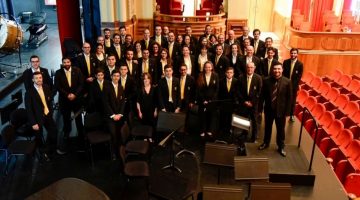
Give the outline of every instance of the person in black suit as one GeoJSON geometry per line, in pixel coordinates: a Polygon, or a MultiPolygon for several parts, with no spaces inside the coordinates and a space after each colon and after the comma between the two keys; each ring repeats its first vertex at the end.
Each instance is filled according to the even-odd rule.
{"type": "Polygon", "coordinates": [[[254,38],[253,43],[250,44],[254,47],[254,55],[261,59],[262,59],[265,54],[266,49],[265,44],[265,42],[261,40],[260,41],[260,37],[261,31],[259,29],[255,29],[254,28],[253,33],[254,38]]]}
{"type": "Polygon", "coordinates": [[[226,56],[230,55],[231,53],[230,45],[226,44],[225,41],[225,36],[222,34],[221,33],[218,37],[218,45],[220,44],[223,48],[223,54],[226,56]]]}
{"type": "Polygon", "coordinates": [[[195,99],[195,81],[194,77],[193,77],[188,74],[187,73],[187,68],[186,64],[182,64],[180,67],[180,110],[183,112],[187,112],[189,108],[190,108],[194,105],[195,99]]]}
{"type": "Polygon", "coordinates": [[[120,43],[121,45],[125,44],[126,36],[127,35],[126,32],[126,27],[124,26],[120,26],[119,30],[120,34],[120,43]]]}
{"type": "Polygon", "coordinates": [[[144,32],[144,37],[141,41],[140,39],[140,45],[141,43],[142,50],[146,49],[150,51],[151,50],[152,50],[153,43],[156,42],[150,38],[150,33],[149,29],[145,29],[144,32]]]}
{"type": "Polygon", "coordinates": [[[135,111],[136,109],[136,100],[137,88],[135,80],[130,76],[128,76],[128,68],[126,65],[122,65],[121,67],[120,65],[120,78],[119,82],[121,85],[123,92],[123,96],[127,101],[127,105],[125,108],[125,112],[128,113],[131,111],[135,111]]]}
{"type": "Polygon", "coordinates": [[[200,51],[200,53],[196,59],[197,62],[195,63],[197,64],[196,67],[196,74],[195,78],[197,79],[199,75],[203,72],[204,65],[207,61],[211,61],[212,60],[212,56],[210,52],[207,51],[209,50],[205,47],[203,47],[200,51]]]}
{"type": "Polygon", "coordinates": [[[214,64],[215,71],[218,75],[220,80],[221,79],[225,77],[225,69],[229,66],[230,66],[229,60],[223,53],[223,46],[221,44],[217,44],[216,47],[216,53],[212,60],[214,64]]]}
{"type": "MultiPolygon", "coordinates": [[[[28,122],[32,129],[35,133],[36,139],[37,144],[40,149],[42,156],[45,161],[49,161],[49,153],[55,152],[57,141],[57,129],[56,124],[53,118],[53,107],[52,105],[53,101],[53,97],[52,92],[49,86],[43,84],[43,77],[41,72],[33,72],[33,86],[28,89],[25,94],[25,106],[27,113],[28,122]],[[47,132],[47,139],[45,145],[43,142],[43,128],[45,128],[47,132]]],[[[59,150],[58,149],[59,154],[64,153],[59,150]]]]}
{"type": "Polygon", "coordinates": [[[156,71],[159,80],[157,80],[157,82],[162,78],[165,76],[165,66],[169,64],[173,64],[171,59],[169,58],[168,51],[167,49],[163,48],[160,53],[160,58],[157,63],[156,65],[157,67],[157,73],[156,71]]]}
{"type": "Polygon", "coordinates": [[[245,49],[244,48],[243,42],[245,38],[249,38],[250,40],[250,44],[254,42],[252,42],[253,40],[254,39],[250,36],[249,35],[249,28],[246,26],[245,25],[242,29],[243,34],[241,35],[243,36],[241,36],[236,39],[240,42],[241,48],[241,49],[245,49]]]}
{"type": "Polygon", "coordinates": [[[151,81],[152,79],[150,74],[145,72],[146,73],[143,73],[141,77],[142,81],[141,88],[138,92],[137,99],[137,111],[138,117],[140,120],[142,124],[147,125],[154,127],[156,126],[156,120],[158,113],[158,100],[157,89],[153,86],[152,85],[151,81]]]}
{"type": "Polygon", "coordinates": [[[104,52],[104,46],[102,44],[98,44],[94,47],[96,48],[94,55],[95,59],[95,69],[100,68],[104,69],[106,66],[106,56],[104,52]]]}
{"type": "Polygon", "coordinates": [[[167,65],[166,67],[165,65],[165,77],[159,80],[158,87],[158,93],[159,109],[165,112],[172,112],[179,113],[180,111],[180,86],[179,79],[175,77],[173,77],[173,69],[171,65],[167,65]]]}
{"type": "Polygon", "coordinates": [[[258,106],[261,93],[262,85],[262,80],[261,76],[255,73],[255,63],[251,62],[247,64],[246,73],[239,76],[239,100],[240,108],[239,112],[241,116],[247,117],[251,120],[252,126],[252,130],[250,142],[255,142],[257,135],[257,126],[258,106]]]}
{"type": "Polygon", "coordinates": [[[246,67],[247,63],[252,62],[255,64],[256,68],[255,71],[256,69],[255,73],[260,74],[260,68],[261,70],[260,64],[261,66],[261,61],[258,57],[254,56],[254,48],[252,46],[248,46],[247,49],[247,55],[240,60],[241,62],[241,66],[240,70],[244,75],[246,72],[246,67]]]}
{"type": "Polygon", "coordinates": [[[155,62],[150,56],[149,50],[145,49],[144,49],[142,54],[142,58],[138,59],[140,74],[146,73],[144,72],[150,73],[153,79],[153,84],[156,85],[158,81],[156,80],[158,80],[156,64],[155,62]]]}
{"type": "Polygon", "coordinates": [[[33,87],[33,73],[38,72],[36,71],[41,72],[43,81],[43,84],[45,84],[49,87],[53,94],[53,81],[49,74],[48,70],[46,68],[40,67],[40,58],[36,55],[32,55],[30,58],[30,60],[31,68],[27,69],[23,72],[23,78],[25,89],[27,90],[33,87]]]}
{"type": "Polygon", "coordinates": [[[122,53],[123,51],[125,54],[126,57],[126,51],[129,49],[135,50],[134,49],[135,47],[133,45],[133,40],[132,35],[128,34],[125,37],[125,43],[121,45],[122,49],[122,53]]]}
{"type": "Polygon", "coordinates": [[[113,40],[111,38],[111,30],[109,28],[105,28],[103,31],[104,35],[104,47],[106,54],[107,52],[107,50],[112,46],[113,42],[113,40]]]}
{"type": "Polygon", "coordinates": [[[245,38],[242,42],[242,46],[240,47],[242,47],[239,52],[240,52],[241,55],[246,56],[247,54],[247,47],[250,46],[251,46],[251,40],[249,38],[245,38]]]}
{"type": "MultiPolygon", "coordinates": [[[[73,67],[72,68],[70,58],[64,57],[62,60],[62,68],[56,71],[55,76],[55,85],[54,83],[56,89],[59,93],[59,105],[60,111],[63,117],[63,121],[64,125],[63,127],[64,137],[65,142],[66,142],[72,129],[71,124],[71,112],[76,113],[80,111],[82,106],[82,102],[81,91],[83,90],[84,80],[83,76],[79,68],[73,67]]],[[[83,145],[84,140],[82,119],[81,114],[78,114],[75,119],[78,135],[78,139],[79,145],[83,145]]]]}
{"type": "Polygon", "coordinates": [[[231,53],[228,57],[230,66],[231,67],[234,69],[234,76],[237,77],[239,77],[241,73],[242,75],[241,66],[242,56],[240,55],[238,50],[240,46],[237,45],[237,44],[233,44],[229,47],[231,48],[231,53]]]}
{"type": "Polygon", "coordinates": [[[265,131],[263,143],[259,146],[259,150],[262,150],[268,148],[270,143],[271,138],[273,121],[275,120],[276,128],[277,129],[276,142],[278,147],[278,151],[281,155],[285,157],[286,153],[284,149],[285,145],[285,126],[286,116],[288,116],[290,112],[291,105],[292,93],[291,81],[287,78],[282,75],[283,71],[283,67],[281,63],[277,63],[272,69],[272,75],[267,78],[263,80],[262,97],[265,103],[264,109],[265,117],[265,131]]]}
{"type": "Polygon", "coordinates": [[[139,79],[140,81],[140,72],[137,60],[133,60],[134,53],[133,49],[127,49],[126,52],[125,59],[123,60],[121,65],[126,65],[128,68],[128,75],[129,75],[137,82],[139,79]]]}
{"type": "Polygon", "coordinates": [[[118,152],[119,147],[121,143],[126,141],[121,141],[120,132],[121,128],[125,121],[127,117],[127,113],[125,111],[126,103],[127,101],[124,95],[123,87],[121,87],[120,78],[120,72],[117,70],[113,70],[111,76],[111,82],[107,82],[108,86],[104,87],[104,93],[103,98],[105,119],[106,119],[109,131],[112,137],[112,142],[113,152],[112,159],[115,160],[119,157],[118,152]]]}
{"type": "Polygon", "coordinates": [[[212,33],[212,29],[211,24],[210,26],[209,24],[205,26],[204,34],[199,37],[200,38],[204,37],[208,39],[209,40],[210,40],[210,36],[212,33]]]}
{"type": "Polygon", "coordinates": [[[107,61],[107,65],[104,69],[104,76],[105,80],[111,81],[111,77],[112,71],[117,70],[120,68],[114,64],[116,64],[116,59],[114,55],[110,54],[109,56],[108,54],[107,61]]]}
{"type": "Polygon", "coordinates": [[[169,34],[168,41],[169,39],[168,44],[168,49],[169,57],[172,61],[173,63],[175,62],[177,57],[181,54],[181,45],[176,42],[175,40],[175,36],[174,32],[170,32],[169,34]]]}
{"type": "Polygon", "coordinates": [[[290,51],[290,59],[285,60],[283,64],[284,68],[284,76],[290,79],[292,83],[292,98],[293,96],[292,103],[290,113],[290,121],[294,122],[294,112],[297,94],[297,92],[299,88],[299,82],[301,79],[303,72],[303,64],[302,62],[298,60],[298,49],[294,48],[293,47],[290,51]]]}
{"type": "Polygon", "coordinates": [[[118,33],[115,33],[113,36],[113,43],[111,47],[110,47],[106,53],[109,55],[111,54],[115,56],[116,62],[116,66],[118,66],[119,67],[121,63],[121,59],[122,59],[124,55],[123,56],[122,48],[120,42],[121,41],[120,36],[118,33]]]}
{"type": "Polygon", "coordinates": [[[264,55],[263,55],[260,57],[266,58],[267,56],[267,49],[271,47],[274,48],[274,52],[275,52],[274,58],[277,60],[279,59],[278,50],[278,49],[272,46],[273,42],[273,39],[271,37],[267,37],[265,40],[265,44],[266,50],[264,51],[264,55]]]}
{"type": "Polygon", "coordinates": [[[175,76],[179,77],[180,69],[180,67],[183,63],[186,64],[187,68],[187,74],[193,77],[197,76],[197,72],[198,74],[196,67],[195,56],[190,54],[190,48],[187,46],[183,46],[182,49],[182,55],[180,55],[177,59],[176,64],[176,68],[173,70],[177,70],[175,74],[176,74],[175,76]]]}
{"type": "Polygon", "coordinates": [[[156,25],[155,28],[155,35],[150,39],[156,42],[163,48],[168,48],[168,42],[166,38],[162,35],[162,29],[160,25],[156,25]]]}
{"type": "Polygon", "coordinates": [[[219,85],[219,100],[223,100],[220,105],[220,128],[223,135],[224,139],[228,139],[230,135],[230,133],[232,117],[233,111],[234,113],[235,106],[238,102],[238,81],[234,76],[234,68],[230,67],[227,67],[226,70],[224,79],[220,80],[219,85]]]}
{"type": "Polygon", "coordinates": [[[196,49],[197,51],[195,44],[191,43],[191,39],[189,35],[184,35],[184,38],[182,46],[183,48],[184,46],[188,47],[191,55],[195,55],[196,53],[196,49]]]}
{"type": "Polygon", "coordinates": [[[264,76],[262,77],[267,77],[271,75],[272,71],[273,70],[271,70],[274,65],[278,63],[278,61],[274,58],[275,52],[274,48],[273,47],[269,47],[268,49],[267,47],[267,57],[261,60],[261,66],[260,75],[264,76]]]}
{"type": "Polygon", "coordinates": [[[228,33],[228,39],[224,40],[226,41],[224,42],[230,46],[234,44],[238,45],[240,48],[240,43],[236,38],[234,30],[229,30],[228,33]]]}
{"type": "Polygon", "coordinates": [[[96,112],[101,113],[103,114],[104,110],[103,103],[103,95],[104,87],[108,86],[109,85],[104,82],[108,82],[108,81],[104,79],[104,69],[100,68],[97,68],[95,74],[96,79],[91,83],[89,90],[89,102],[86,111],[90,113],[92,112],[96,112]]]}
{"type": "Polygon", "coordinates": [[[192,35],[192,30],[191,26],[186,26],[185,29],[185,35],[189,35],[190,37],[191,43],[195,45],[199,44],[198,43],[198,41],[196,37],[192,35]]]}
{"type": "Polygon", "coordinates": [[[93,81],[95,79],[95,75],[96,59],[93,54],[89,53],[91,52],[91,47],[89,43],[85,42],[84,42],[82,47],[83,53],[77,57],[77,61],[75,66],[79,68],[84,78],[84,94],[87,94],[90,85],[93,81]]]}
{"type": "Polygon", "coordinates": [[[200,135],[203,139],[206,134],[211,137],[213,136],[213,131],[212,127],[213,119],[216,113],[216,108],[215,103],[211,102],[218,99],[219,85],[219,79],[217,74],[213,70],[213,64],[211,61],[207,61],[204,65],[204,72],[199,75],[197,82],[197,92],[196,97],[199,107],[199,115],[201,123],[201,128],[200,135]]]}

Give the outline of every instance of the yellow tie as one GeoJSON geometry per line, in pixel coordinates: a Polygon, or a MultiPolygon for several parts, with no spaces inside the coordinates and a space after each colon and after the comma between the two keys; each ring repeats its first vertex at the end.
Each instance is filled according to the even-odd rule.
{"type": "Polygon", "coordinates": [[[90,62],[90,56],[85,56],[87,66],[88,74],[91,75],[90,62]]]}
{"type": "Polygon", "coordinates": [[[185,78],[183,77],[181,78],[180,87],[181,87],[180,90],[181,100],[184,99],[185,84],[185,78]]]}
{"type": "Polygon", "coordinates": [[[44,113],[46,116],[49,112],[49,111],[46,101],[44,93],[42,88],[39,88],[38,91],[40,97],[43,105],[44,107],[44,113]]]}
{"type": "Polygon", "coordinates": [[[296,61],[294,60],[295,61],[291,60],[291,67],[289,76],[291,80],[292,76],[292,75],[294,67],[296,61]]]}
{"type": "Polygon", "coordinates": [[[228,79],[227,82],[227,91],[230,92],[231,86],[231,80],[228,79]]]}
{"type": "Polygon", "coordinates": [[[119,58],[121,58],[121,54],[120,47],[118,46],[116,46],[116,50],[119,58]]]}
{"type": "Polygon", "coordinates": [[[251,83],[251,77],[248,76],[247,79],[247,93],[249,96],[249,92],[251,83]]]}
{"type": "Polygon", "coordinates": [[[159,43],[160,47],[161,45],[161,37],[156,37],[156,42],[159,43]]]}
{"type": "Polygon", "coordinates": [[[125,82],[126,82],[125,78],[121,78],[121,84],[124,91],[125,89],[125,82]]]}
{"type": "Polygon", "coordinates": [[[100,89],[102,92],[103,90],[103,82],[101,82],[99,83],[100,89]]]}
{"type": "Polygon", "coordinates": [[[217,66],[217,64],[219,60],[219,57],[221,56],[216,56],[215,66],[216,64],[217,66]]]}
{"type": "Polygon", "coordinates": [[[256,55],[258,46],[258,41],[255,41],[254,48],[254,52],[256,55]]]}
{"type": "Polygon", "coordinates": [[[69,87],[71,87],[71,72],[67,70],[66,71],[66,76],[68,83],[69,87]]]}
{"type": "Polygon", "coordinates": [[[145,40],[146,45],[146,49],[148,49],[149,43],[149,41],[147,40],[145,40]]]}
{"type": "Polygon", "coordinates": [[[271,64],[272,60],[268,59],[268,75],[270,75],[271,64]]]}
{"type": "Polygon", "coordinates": [[[170,44],[169,45],[169,54],[170,58],[172,58],[173,44],[174,43],[170,44]]]}
{"type": "Polygon", "coordinates": [[[149,70],[148,61],[145,61],[144,70],[144,72],[148,73],[149,70]]]}
{"type": "Polygon", "coordinates": [[[115,89],[116,99],[118,96],[118,86],[117,84],[114,88],[115,89]]]}
{"type": "Polygon", "coordinates": [[[132,61],[128,61],[128,66],[130,74],[131,76],[132,74],[132,61]]]}
{"type": "Polygon", "coordinates": [[[167,80],[168,84],[169,96],[169,102],[172,102],[173,101],[172,96],[172,83],[171,79],[169,79],[167,80]]]}
{"type": "Polygon", "coordinates": [[[108,40],[105,40],[105,45],[106,47],[110,47],[111,43],[110,44],[110,39],[106,39],[108,40]]]}

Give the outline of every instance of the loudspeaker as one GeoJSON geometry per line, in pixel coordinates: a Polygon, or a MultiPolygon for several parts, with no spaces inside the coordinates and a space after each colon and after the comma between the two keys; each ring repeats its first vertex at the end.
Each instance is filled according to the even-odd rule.
{"type": "Polygon", "coordinates": [[[235,157],[237,153],[237,149],[236,145],[231,144],[211,143],[206,143],[205,148],[204,163],[216,165],[233,167],[234,165],[234,157],[235,157]]]}
{"type": "Polygon", "coordinates": [[[250,194],[250,200],[265,200],[263,199],[270,200],[290,200],[291,198],[291,185],[288,183],[254,183],[251,185],[250,194]]]}
{"type": "Polygon", "coordinates": [[[243,200],[244,198],[244,196],[243,189],[236,186],[216,185],[204,185],[203,188],[203,200],[243,200]]]}
{"type": "Polygon", "coordinates": [[[240,156],[236,156],[234,159],[235,175],[235,180],[268,180],[269,178],[269,167],[268,158],[252,158],[240,156]]]}

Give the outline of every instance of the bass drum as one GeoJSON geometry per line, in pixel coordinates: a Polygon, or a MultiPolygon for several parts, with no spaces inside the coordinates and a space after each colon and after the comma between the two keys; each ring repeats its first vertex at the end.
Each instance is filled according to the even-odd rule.
{"type": "Polygon", "coordinates": [[[0,16],[0,52],[3,53],[10,53],[14,52],[19,49],[21,43],[23,39],[23,33],[22,29],[20,25],[14,21],[6,19],[2,16],[0,16]]]}

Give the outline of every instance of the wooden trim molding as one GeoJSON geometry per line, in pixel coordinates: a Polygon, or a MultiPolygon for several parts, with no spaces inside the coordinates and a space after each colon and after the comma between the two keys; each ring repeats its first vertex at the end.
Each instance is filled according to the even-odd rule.
{"type": "Polygon", "coordinates": [[[228,19],[227,22],[227,27],[226,32],[228,32],[230,30],[234,30],[236,36],[238,36],[242,35],[242,28],[247,25],[248,20],[246,19],[234,20],[234,19],[232,20],[228,19]]]}

